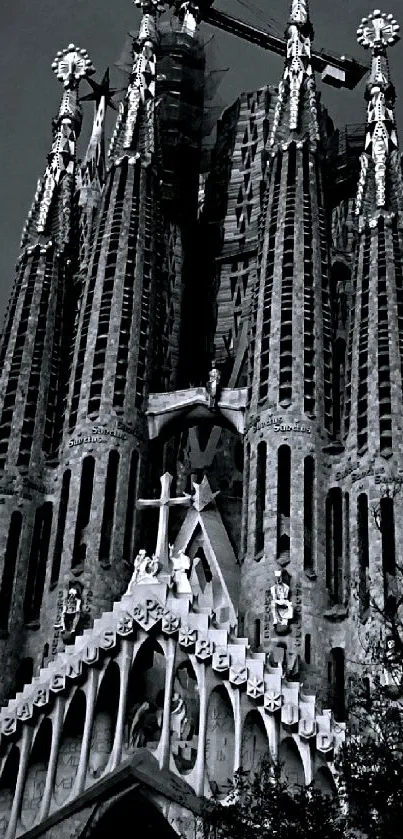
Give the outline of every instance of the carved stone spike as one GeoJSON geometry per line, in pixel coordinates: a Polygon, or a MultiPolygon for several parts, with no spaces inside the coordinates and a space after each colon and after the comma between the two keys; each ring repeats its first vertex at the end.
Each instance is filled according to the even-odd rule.
{"type": "Polygon", "coordinates": [[[198,659],[204,662],[208,661],[212,657],[213,651],[213,644],[208,638],[202,638],[197,641],[195,650],[195,654],[198,659]]]}
{"type": "Polygon", "coordinates": [[[16,711],[17,719],[24,721],[31,719],[33,712],[33,703],[31,699],[25,699],[17,705],[16,711]]]}
{"type": "Polygon", "coordinates": [[[213,655],[212,664],[213,670],[216,670],[218,672],[225,672],[229,669],[230,663],[228,652],[224,649],[222,650],[216,650],[213,655]]]}
{"type": "Polygon", "coordinates": [[[176,616],[172,614],[169,610],[166,610],[162,617],[162,631],[164,634],[171,635],[175,634],[179,630],[180,624],[180,619],[176,616]]]}
{"type": "Polygon", "coordinates": [[[299,715],[298,706],[291,703],[285,703],[282,708],[281,715],[281,720],[282,724],[291,727],[295,727],[298,723],[298,719],[299,715]]]}
{"type": "Polygon", "coordinates": [[[316,740],[316,747],[320,752],[327,753],[331,752],[334,744],[333,740],[333,736],[331,732],[322,731],[317,733],[316,740]]]}
{"type": "Polygon", "coordinates": [[[116,625],[116,630],[118,634],[123,637],[126,637],[132,633],[134,629],[134,624],[133,619],[128,612],[124,612],[124,613],[120,615],[118,621],[116,625]]]}
{"type": "Polygon", "coordinates": [[[298,725],[298,732],[299,736],[303,739],[309,739],[315,735],[317,730],[317,725],[315,719],[312,717],[305,717],[300,719],[298,725]]]}
{"type": "Polygon", "coordinates": [[[15,712],[6,712],[1,719],[1,733],[6,736],[10,736],[15,733],[17,726],[17,718],[15,712]]]}
{"type": "Polygon", "coordinates": [[[179,642],[181,646],[188,650],[194,647],[196,643],[197,639],[197,630],[189,627],[181,626],[179,633],[179,642]]]}
{"type": "Polygon", "coordinates": [[[253,676],[248,679],[247,684],[247,695],[251,698],[256,700],[263,697],[264,691],[264,684],[263,680],[258,677],[253,676]]]}
{"type": "Polygon", "coordinates": [[[281,693],[273,689],[270,689],[264,692],[264,709],[269,713],[275,713],[281,709],[282,702],[282,698],[281,693]]]}
{"type": "Polygon", "coordinates": [[[234,686],[239,687],[247,683],[247,669],[245,665],[240,663],[235,663],[230,666],[229,675],[229,680],[234,686]]]}

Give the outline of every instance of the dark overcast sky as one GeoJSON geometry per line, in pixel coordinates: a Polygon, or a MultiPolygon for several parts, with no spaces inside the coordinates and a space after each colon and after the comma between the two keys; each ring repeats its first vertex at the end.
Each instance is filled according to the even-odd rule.
{"type": "MultiPolygon", "coordinates": [[[[0,224],[0,314],[1,321],[12,281],[22,227],[34,193],[37,180],[43,172],[51,138],[51,118],[57,111],[62,90],[50,67],[56,52],[71,42],[87,49],[96,68],[98,78],[109,64],[115,86],[122,86],[122,76],[113,66],[120,56],[128,31],[136,28],[140,15],[129,0],[0,0],[1,25],[0,40],[0,153],[1,179],[0,224]]],[[[277,83],[282,70],[282,60],[259,48],[244,43],[232,36],[217,32],[213,38],[216,68],[228,68],[220,89],[220,96],[229,103],[243,90],[251,90],[267,82],[277,83]]],[[[355,35],[360,18],[376,8],[365,0],[310,0],[311,17],[315,28],[315,46],[368,59],[368,55],[356,44],[355,35]]],[[[283,34],[290,4],[289,0],[216,0],[216,7],[263,28],[270,27],[278,34],[283,34]]],[[[336,123],[359,122],[365,119],[364,82],[354,92],[336,91],[324,85],[323,99],[336,123]]],[[[398,94],[396,110],[400,134],[403,138],[403,40],[391,52],[391,67],[398,94]]],[[[395,13],[398,19],[401,1],[393,0],[393,7],[382,7],[383,11],[395,13]]],[[[212,27],[202,26],[207,38],[213,33],[212,27]]],[[[92,111],[89,103],[86,118],[91,121],[92,111]]],[[[403,9],[400,22],[403,27],[403,9]]]]}

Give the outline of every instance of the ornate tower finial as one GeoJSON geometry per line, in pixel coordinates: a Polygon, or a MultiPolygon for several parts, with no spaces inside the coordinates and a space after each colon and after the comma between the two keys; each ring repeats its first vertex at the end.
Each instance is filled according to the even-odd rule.
{"type": "Polygon", "coordinates": [[[282,79],[279,85],[279,91],[270,140],[270,147],[274,147],[277,139],[279,126],[288,100],[289,110],[288,131],[298,131],[300,119],[301,97],[304,81],[308,92],[310,116],[310,134],[314,145],[319,135],[317,116],[316,97],[314,77],[311,61],[311,44],[314,34],[310,20],[307,0],[292,0],[290,15],[286,31],[287,45],[286,60],[282,79]]]}
{"type": "Polygon", "coordinates": [[[169,5],[174,8],[174,12],[175,14],[183,24],[183,29],[192,34],[196,31],[197,26],[203,18],[204,12],[208,10],[211,7],[213,0],[168,0],[169,5]]]}
{"type": "Polygon", "coordinates": [[[357,41],[366,49],[371,49],[373,54],[371,70],[366,89],[366,98],[368,102],[367,115],[367,128],[364,154],[361,157],[361,173],[357,192],[356,215],[362,214],[365,195],[368,191],[368,183],[369,173],[373,168],[375,180],[375,198],[376,208],[380,209],[386,207],[386,182],[387,162],[392,152],[397,151],[398,143],[394,112],[395,91],[390,79],[387,52],[387,48],[394,45],[399,39],[399,26],[393,15],[384,13],[377,9],[362,21],[357,31],[357,41]]]}
{"type": "Polygon", "coordinates": [[[308,0],[292,0],[292,4],[290,16],[290,22],[300,24],[304,24],[308,23],[309,19],[309,15],[308,0]]]}
{"type": "Polygon", "coordinates": [[[80,233],[80,255],[81,263],[85,266],[89,252],[94,220],[94,212],[99,205],[106,176],[105,141],[105,122],[107,107],[117,110],[112,98],[117,91],[110,86],[109,68],[99,83],[90,78],[86,79],[92,89],[91,93],[80,98],[80,101],[94,101],[94,114],[92,130],[86,153],[78,173],[78,185],[79,203],[81,210],[79,225],[80,233]]]}
{"type": "Polygon", "coordinates": [[[143,15],[140,24],[139,33],[134,45],[134,61],[129,85],[126,96],[126,100],[121,110],[108,155],[112,156],[118,146],[120,134],[123,125],[123,138],[121,142],[121,150],[125,151],[132,147],[136,136],[136,126],[138,121],[140,109],[145,112],[145,130],[143,140],[143,150],[149,156],[154,150],[154,113],[156,70],[156,52],[159,42],[159,35],[157,23],[158,14],[165,9],[159,0],[133,0],[134,5],[142,10],[143,15]]]}
{"type": "Polygon", "coordinates": [[[67,48],[58,52],[52,67],[58,79],[62,82],[65,89],[57,118],[53,121],[54,138],[45,173],[42,192],[38,211],[36,228],[38,233],[44,233],[46,229],[49,213],[55,190],[64,175],[74,175],[74,170],[76,147],[76,139],[81,127],[81,110],[78,98],[78,89],[80,81],[95,72],[94,68],[86,50],[77,48],[74,44],[69,44],[67,48]]]}
{"type": "Polygon", "coordinates": [[[69,44],[69,46],[63,50],[58,52],[54,61],[52,67],[58,79],[63,82],[65,88],[72,89],[77,87],[81,79],[95,72],[91,61],[86,50],[77,48],[74,44],[69,44]]]}

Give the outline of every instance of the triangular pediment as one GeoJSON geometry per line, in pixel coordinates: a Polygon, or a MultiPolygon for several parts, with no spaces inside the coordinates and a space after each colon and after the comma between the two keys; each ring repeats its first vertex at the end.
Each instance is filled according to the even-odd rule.
{"type": "Polygon", "coordinates": [[[203,487],[203,504],[194,504],[189,508],[173,546],[174,554],[182,551],[191,559],[190,580],[193,595],[201,609],[210,608],[215,612],[219,623],[228,621],[232,627],[236,624],[239,598],[240,568],[214,497],[206,477],[199,487],[203,487]]]}

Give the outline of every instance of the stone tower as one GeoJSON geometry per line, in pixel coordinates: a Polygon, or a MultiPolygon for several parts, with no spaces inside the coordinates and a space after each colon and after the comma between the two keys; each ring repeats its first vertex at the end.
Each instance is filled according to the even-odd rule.
{"type": "Polygon", "coordinates": [[[311,62],[312,27],[307,2],[292,2],[287,31],[287,56],[267,142],[268,171],[260,221],[257,274],[250,321],[248,406],[245,445],[246,478],[244,484],[244,502],[247,512],[244,519],[244,558],[241,601],[248,634],[255,636],[262,648],[280,656],[286,647],[292,669],[298,660],[308,659],[312,633],[316,634],[319,605],[323,596],[323,531],[320,501],[324,477],[323,448],[330,442],[332,429],[331,368],[332,341],[328,275],[329,258],[322,164],[326,129],[325,115],[318,102],[311,62]],[[299,614],[291,632],[289,622],[274,624],[270,609],[271,589],[276,580],[290,586],[299,614]]]}
{"type": "MultiPolygon", "coordinates": [[[[204,57],[193,13],[185,11],[175,29],[168,25],[161,35],[159,3],[137,2],[142,11],[139,34],[133,37],[127,88],[120,106],[107,155],[105,145],[105,114],[114,101],[107,72],[100,83],[90,80],[94,105],[93,127],[83,161],[76,163],[76,140],[82,125],[77,83],[95,73],[85,52],[71,46],[58,55],[53,68],[66,87],[59,113],[54,122],[54,139],[45,176],[40,183],[24,232],[17,279],[8,311],[1,350],[3,357],[0,460],[2,469],[4,562],[1,591],[3,644],[10,678],[22,661],[39,666],[72,639],[61,629],[60,617],[68,590],[80,606],[81,632],[126,589],[138,530],[136,499],[149,482],[148,433],[145,412],[149,390],[167,391],[178,383],[185,278],[190,272],[192,231],[196,217],[203,92],[204,57]],[[157,63],[161,56],[161,73],[157,80],[157,63]],[[174,66],[170,57],[173,49],[177,58],[174,66]]],[[[162,460],[153,458],[158,475],[162,460]]]]}
{"type": "Polygon", "coordinates": [[[356,154],[363,131],[349,127],[336,131],[316,91],[313,68],[324,58],[312,50],[313,30],[307,0],[292,0],[286,32],[284,71],[279,85],[243,94],[221,114],[209,165],[203,168],[208,72],[200,20],[211,15],[211,0],[171,0],[175,16],[164,24],[160,0],[134,0],[141,11],[140,29],[132,38],[128,77],[108,151],[105,140],[105,111],[114,105],[108,72],[96,83],[87,53],[71,44],[58,54],[53,68],[65,87],[47,165],[27,221],[0,350],[0,659],[3,706],[0,710],[0,839],[28,835],[95,837],[111,832],[116,803],[133,820],[135,805],[160,836],[193,835],[201,796],[226,797],[234,771],[255,768],[266,753],[283,763],[290,784],[312,782],[334,793],[335,757],[347,720],[346,681],[381,610],[396,608],[398,546],[403,537],[403,183],[386,49],[399,36],[395,18],[376,11],[361,23],[358,41],[373,51],[363,154],[356,154]],[[94,101],[93,125],[82,161],[75,161],[83,99],[94,101]],[[90,82],[91,94],[79,97],[79,81],[90,82]]]}
{"type": "Polygon", "coordinates": [[[14,666],[29,626],[38,623],[47,568],[50,534],[55,515],[49,490],[47,463],[53,452],[60,396],[59,379],[60,361],[67,338],[63,325],[67,321],[73,276],[78,264],[78,254],[75,246],[74,207],[77,138],[80,132],[82,115],[79,100],[79,82],[94,72],[87,53],[71,44],[57,55],[52,67],[63,86],[63,96],[58,114],[53,123],[53,142],[44,176],[39,183],[23,234],[16,278],[7,313],[0,351],[2,364],[0,391],[1,407],[0,463],[2,475],[1,537],[2,573],[0,600],[3,662],[7,662],[4,689],[15,674],[14,666]]]}
{"type": "Polygon", "coordinates": [[[348,655],[357,641],[353,626],[365,623],[375,614],[370,602],[375,599],[380,609],[393,607],[397,593],[396,567],[398,546],[401,541],[402,506],[401,485],[403,472],[402,451],[402,411],[403,317],[402,232],[403,186],[394,112],[395,91],[389,73],[387,50],[398,38],[398,25],[391,15],[376,11],[364,20],[358,30],[358,42],[372,50],[371,70],[366,89],[367,111],[366,134],[355,208],[358,229],[353,272],[353,284],[346,361],[346,385],[344,409],[344,452],[341,457],[333,492],[337,512],[331,512],[334,533],[340,528],[342,506],[348,525],[349,537],[342,551],[345,567],[329,568],[330,576],[351,579],[351,590],[344,593],[350,598],[350,618],[346,646],[348,655]]]}

